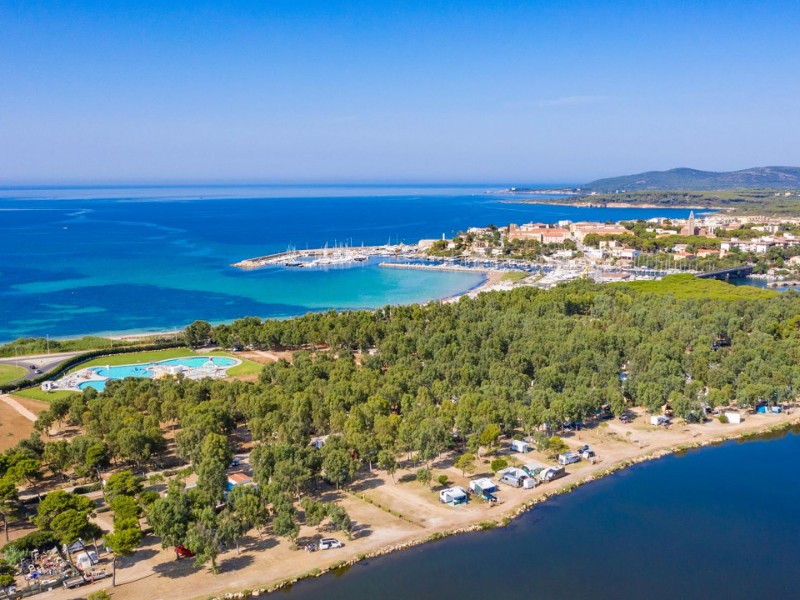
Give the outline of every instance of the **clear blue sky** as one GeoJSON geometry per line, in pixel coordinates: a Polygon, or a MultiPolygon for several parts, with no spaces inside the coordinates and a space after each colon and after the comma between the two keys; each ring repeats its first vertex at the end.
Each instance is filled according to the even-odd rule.
{"type": "Polygon", "coordinates": [[[684,1],[508,1],[430,0],[169,2],[0,0],[0,182],[266,181],[271,182],[582,182],[598,177],[683,166],[720,171],[766,165],[800,165],[800,2],[684,1]]]}

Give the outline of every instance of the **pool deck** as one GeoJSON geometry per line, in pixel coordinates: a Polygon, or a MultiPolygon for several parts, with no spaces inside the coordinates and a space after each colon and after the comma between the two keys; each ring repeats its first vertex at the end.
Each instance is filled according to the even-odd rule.
{"type": "Polygon", "coordinates": [[[225,378],[229,369],[242,364],[241,360],[229,357],[195,355],[146,363],[134,363],[123,365],[86,367],[68,375],[52,383],[49,389],[54,390],[80,392],[91,384],[104,384],[109,381],[123,378],[102,376],[98,373],[103,370],[119,369],[126,367],[142,367],[149,372],[149,376],[137,378],[160,379],[180,374],[189,379],[218,378],[225,378]],[[184,360],[195,360],[202,358],[208,359],[200,367],[177,364],[163,364],[184,360]],[[214,360],[232,361],[231,364],[219,365],[214,363],[214,360]]]}

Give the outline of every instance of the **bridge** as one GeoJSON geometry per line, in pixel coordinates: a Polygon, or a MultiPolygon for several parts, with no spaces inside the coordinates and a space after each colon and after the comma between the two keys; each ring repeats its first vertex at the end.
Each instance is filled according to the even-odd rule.
{"type": "Polygon", "coordinates": [[[753,266],[744,266],[701,273],[697,273],[696,277],[701,278],[723,280],[721,281],[726,281],[732,278],[740,278],[745,277],[751,274],[753,270],[753,266]]]}

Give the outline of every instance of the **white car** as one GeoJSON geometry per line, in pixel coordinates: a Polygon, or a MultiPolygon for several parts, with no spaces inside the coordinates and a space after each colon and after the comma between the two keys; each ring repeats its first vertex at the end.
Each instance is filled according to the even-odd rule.
{"type": "Polygon", "coordinates": [[[335,538],[322,538],[319,543],[319,549],[323,550],[343,547],[343,544],[335,538]]]}

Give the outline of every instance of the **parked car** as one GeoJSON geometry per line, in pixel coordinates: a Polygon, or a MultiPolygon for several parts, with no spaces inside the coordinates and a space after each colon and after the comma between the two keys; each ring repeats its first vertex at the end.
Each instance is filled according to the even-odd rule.
{"type": "Polygon", "coordinates": [[[319,549],[322,550],[330,549],[339,548],[343,547],[343,544],[335,538],[322,538],[319,543],[319,549]]]}
{"type": "Polygon", "coordinates": [[[239,458],[238,457],[234,457],[231,462],[230,464],[230,468],[234,468],[239,466],[241,462],[239,458]]]}
{"type": "Polygon", "coordinates": [[[630,416],[626,415],[623,415],[619,418],[620,422],[627,424],[632,422],[632,420],[630,416]]]}
{"type": "Polygon", "coordinates": [[[195,556],[195,554],[183,544],[178,544],[175,548],[176,555],[178,559],[183,558],[190,558],[195,556]]]}

